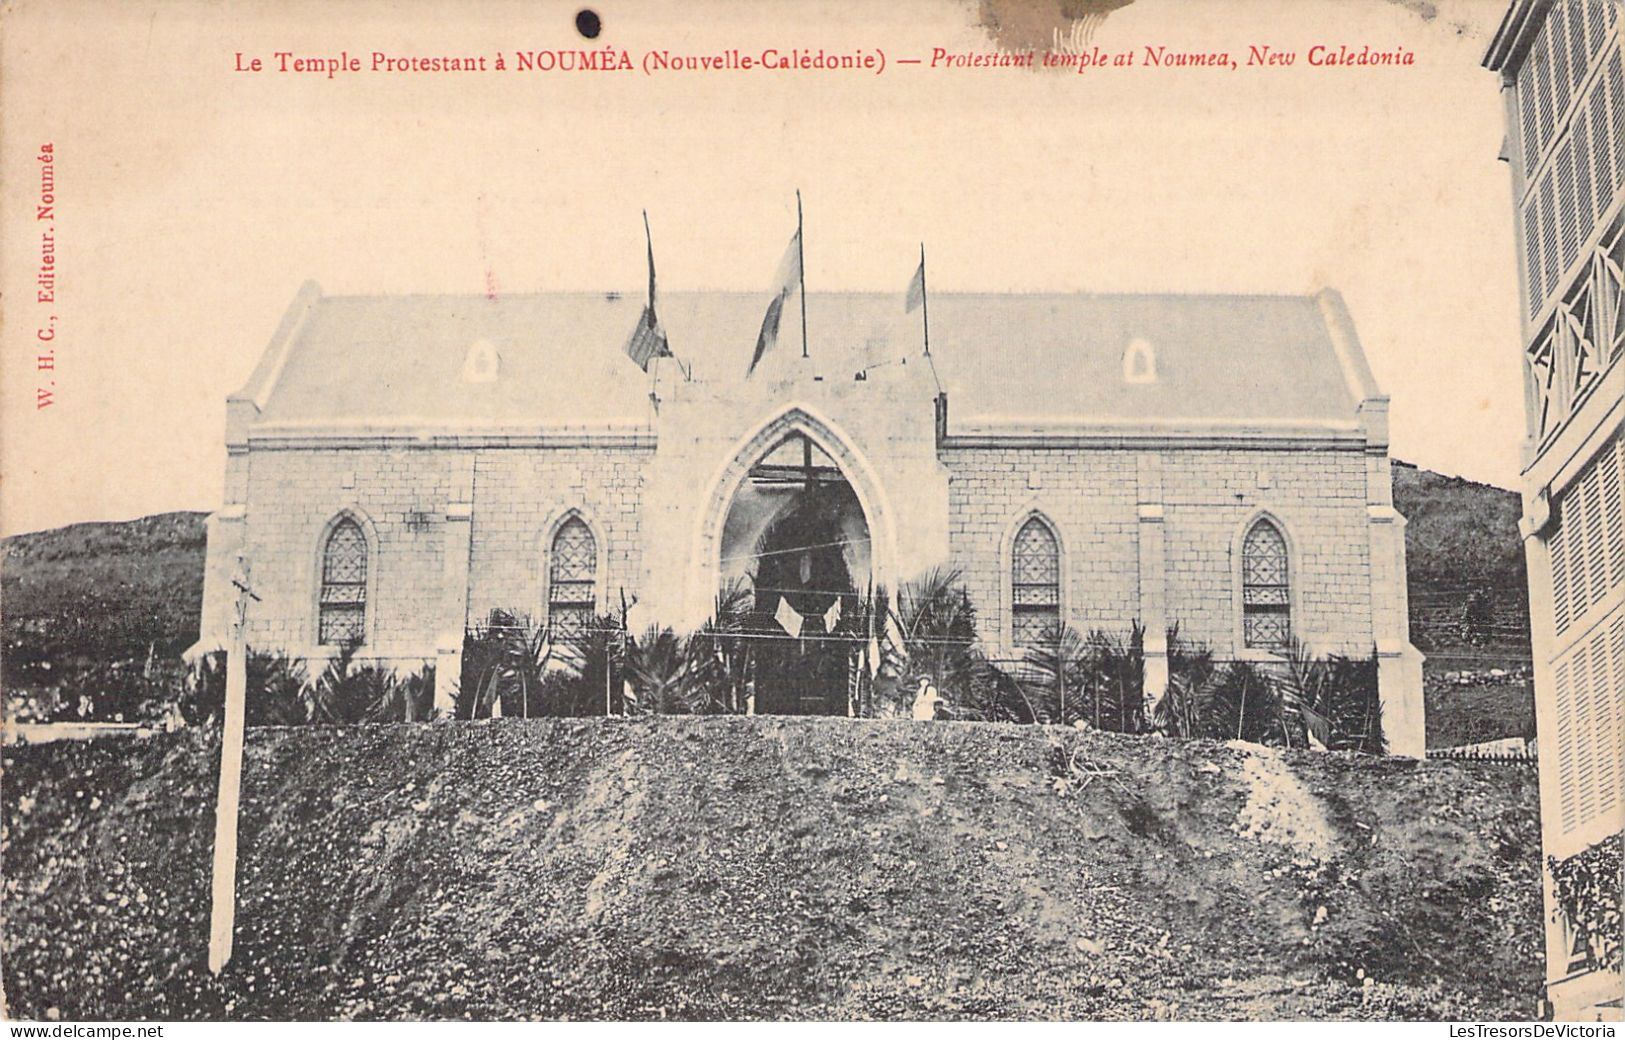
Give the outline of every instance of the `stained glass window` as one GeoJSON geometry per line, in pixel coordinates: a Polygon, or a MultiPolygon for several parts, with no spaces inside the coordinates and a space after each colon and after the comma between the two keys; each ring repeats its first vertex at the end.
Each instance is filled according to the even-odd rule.
{"type": "Polygon", "coordinates": [[[1289,571],[1286,542],[1280,530],[1269,520],[1260,519],[1247,531],[1242,548],[1243,617],[1245,647],[1275,650],[1287,649],[1291,639],[1289,571]]]}
{"type": "Polygon", "coordinates": [[[572,517],[558,528],[551,547],[549,581],[549,633],[555,641],[572,642],[584,635],[591,624],[596,604],[595,589],[597,550],[595,539],[586,524],[578,517],[572,517]]]}
{"type": "Polygon", "coordinates": [[[365,637],[368,549],[365,537],[359,525],[347,516],[332,528],[323,550],[319,608],[319,642],[324,645],[352,645],[362,643],[365,637]]]}
{"type": "Polygon", "coordinates": [[[1058,544],[1052,530],[1038,517],[1026,521],[1015,536],[1012,552],[1012,631],[1014,644],[1018,647],[1036,645],[1051,637],[1060,623],[1060,565],[1058,544]]]}

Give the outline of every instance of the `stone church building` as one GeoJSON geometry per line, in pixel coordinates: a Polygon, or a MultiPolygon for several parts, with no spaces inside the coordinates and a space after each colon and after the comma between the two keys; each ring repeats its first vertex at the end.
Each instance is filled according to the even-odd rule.
{"type": "Polygon", "coordinates": [[[1167,627],[1229,659],[1272,659],[1295,638],[1317,653],[1378,654],[1386,733],[1393,752],[1423,753],[1421,656],[1408,642],[1403,519],[1392,507],[1387,412],[1340,297],[932,293],[929,356],[922,349],[922,319],[893,294],[813,293],[786,306],[779,344],[746,376],[767,299],[760,293],[661,293],[659,311],[674,357],[654,358],[647,374],[621,350],[645,303],[641,294],[329,297],[309,283],[297,295],[247,384],[228,400],[225,504],[211,519],[202,645],[224,641],[233,608],[231,573],[241,553],[258,597],[247,617],[248,644],[320,659],[353,640],[360,655],[412,668],[435,662],[439,704],[452,698],[465,628],[497,609],[528,615],[564,635],[627,602],[633,631],[653,622],[688,630],[709,618],[719,590],[736,581],[753,586],[757,610],[822,632],[835,599],[909,581],[936,566],[957,569],[978,611],[979,638],[992,658],[1017,659],[1037,632],[1059,621],[1126,637],[1135,622],[1145,626],[1147,694],[1165,687],[1167,627]]]}

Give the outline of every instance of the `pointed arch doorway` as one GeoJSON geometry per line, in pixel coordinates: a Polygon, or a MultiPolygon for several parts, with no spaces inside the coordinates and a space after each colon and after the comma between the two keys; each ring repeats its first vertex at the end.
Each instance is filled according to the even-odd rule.
{"type": "Polygon", "coordinates": [[[865,640],[864,610],[869,595],[872,552],[870,528],[861,500],[837,461],[804,431],[792,430],[782,435],[750,462],[727,507],[720,537],[719,593],[738,595],[748,606],[747,634],[755,709],[760,714],[848,714],[857,657],[865,640]]]}

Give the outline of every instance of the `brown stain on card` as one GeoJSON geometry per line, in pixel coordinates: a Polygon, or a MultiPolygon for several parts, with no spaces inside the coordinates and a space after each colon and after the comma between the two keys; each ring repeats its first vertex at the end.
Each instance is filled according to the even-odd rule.
{"type": "Polygon", "coordinates": [[[997,47],[1007,52],[1024,52],[1032,50],[1061,50],[1087,42],[1109,14],[1130,4],[1134,0],[979,0],[978,25],[987,32],[997,47]]]}

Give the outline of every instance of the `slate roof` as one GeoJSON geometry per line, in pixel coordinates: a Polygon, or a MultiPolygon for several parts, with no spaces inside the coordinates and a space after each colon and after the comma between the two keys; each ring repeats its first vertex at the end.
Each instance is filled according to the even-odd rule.
{"type": "MultiPolygon", "coordinates": [[[[1360,399],[1377,395],[1340,299],[1333,293],[1305,296],[998,294],[932,292],[929,301],[932,355],[956,426],[963,423],[1113,420],[1350,421],[1360,399]],[[1124,384],[1123,350],[1136,339],[1152,345],[1159,379],[1148,385],[1124,384]]],[[[293,311],[260,366],[239,396],[260,398],[262,422],[378,422],[599,424],[648,422],[650,380],[622,351],[644,303],[642,294],[550,293],[485,296],[391,296],[325,297],[309,285],[300,296],[309,309],[301,321],[293,311]],[[459,376],[470,347],[484,339],[500,354],[500,373],[492,382],[466,382],[459,376]]],[[[828,378],[846,378],[862,367],[920,354],[921,314],[904,314],[901,293],[813,293],[806,298],[811,364],[828,378]]],[[[673,349],[701,381],[743,380],[769,296],[760,292],[673,292],[660,295],[658,309],[673,349]]],[[[785,310],[779,347],[767,357],[754,379],[784,378],[801,361],[800,297],[792,296],[785,310]]]]}

